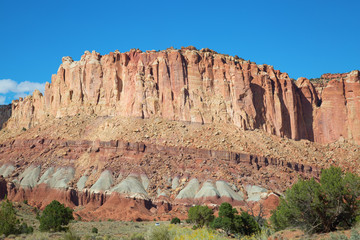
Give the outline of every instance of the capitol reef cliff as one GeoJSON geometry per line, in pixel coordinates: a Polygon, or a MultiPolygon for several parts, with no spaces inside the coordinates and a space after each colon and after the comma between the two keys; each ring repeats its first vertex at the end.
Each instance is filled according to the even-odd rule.
{"type": "Polygon", "coordinates": [[[75,213],[85,220],[102,219],[137,220],[170,219],[175,216],[186,218],[187,208],[193,204],[206,204],[213,207],[225,202],[248,209],[259,210],[264,206],[266,216],[279,203],[279,196],[299,178],[318,178],[321,169],[334,165],[360,174],[360,75],[358,70],[342,74],[325,74],[318,81],[301,78],[296,80],[266,64],[260,65],[205,48],[200,50],[191,46],[179,49],[170,48],[162,51],[142,51],[135,49],[122,53],[117,50],[103,56],[96,52],[86,51],[79,61],[64,56],[57,72],[46,85],[44,95],[36,90],[33,95],[13,101],[11,106],[3,107],[0,113],[4,128],[0,130],[0,197],[7,195],[10,200],[17,201],[27,200],[31,205],[43,208],[55,198],[76,209],[75,213]]]}
{"type": "Polygon", "coordinates": [[[261,129],[271,134],[296,140],[305,139],[322,143],[333,142],[342,137],[360,145],[360,78],[358,70],[345,75],[340,81],[333,80],[324,88],[320,99],[312,83],[307,78],[299,78],[296,82],[289,78],[288,74],[279,71],[268,65],[260,65],[234,57],[217,53],[208,49],[197,50],[191,46],[180,50],[170,49],[163,51],[147,51],[133,50],[123,53],[116,51],[103,56],[94,51],[91,53],[86,51],[79,61],[73,61],[71,57],[64,57],[56,75],[52,75],[52,82],[46,84],[45,94],[35,91],[32,97],[13,102],[12,116],[8,127],[29,128],[51,117],[59,118],[83,113],[101,116],[122,116],[144,118],[158,117],[169,120],[203,123],[231,123],[242,129],[261,129]]]}

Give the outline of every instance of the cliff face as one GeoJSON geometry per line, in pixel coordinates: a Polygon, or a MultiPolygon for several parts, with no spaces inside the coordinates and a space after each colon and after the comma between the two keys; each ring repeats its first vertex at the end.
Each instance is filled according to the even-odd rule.
{"type": "Polygon", "coordinates": [[[208,49],[196,50],[190,47],[179,50],[151,51],[142,52],[138,50],[122,53],[117,51],[103,56],[95,52],[86,52],[79,61],[74,61],[69,57],[64,57],[57,74],[52,76],[52,84],[47,84],[44,96],[39,92],[34,92],[33,96],[13,102],[13,115],[7,126],[29,128],[53,117],[58,118],[80,114],[95,114],[99,116],[120,116],[144,118],[158,117],[170,120],[204,123],[231,123],[243,129],[262,129],[269,133],[297,140],[306,139],[323,143],[335,141],[341,136],[360,144],[359,117],[359,75],[357,71],[347,74],[345,80],[333,80],[324,88],[321,97],[309,80],[301,77],[295,84],[287,75],[267,65],[257,65],[251,62],[220,54],[208,49]]]}
{"type": "Polygon", "coordinates": [[[359,71],[353,71],[345,76],[347,77],[338,80],[331,80],[324,89],[322,95],[322,105],[314,110],[314,123],[315,141],[324,143],[336,141],[341,137],[345,139],[352,139],[355,143],[360,144],[360,80],[359,71]]]}
{"type": "Polygon", "coordinates": [[[159,117],[170,120],[186,121],[202,123],[223,122],[232,123],[241,128],[246,129],[260,128],[270,133],[294,139],[308,138],[313,135],[311,128],[306,128],[309,111],[303,112],[302,102],[308,102],[308,98],[303,98],[300,91],[286,73],[282,73],[267,65],[259,65],[216,53],[206,49],[198,51],[191,48],[186,48],[181,50],[169,50],[158,52],[152,51],[142,52],[136,49],[126,53],[115,52],[102,56],[95,52],[85,52],[80,61],[74,61],[69,57],[65,57],[56,75],[52,75],[52,84],[47,84],[44,96],[37,92],[32,96],[14,103],[12,119],[8,125],[12,127],[30,127],[44,121],[48,117],[57,117],[72,116],[79,113],[96,114],[101,116],[112,115],[128,116],[142,118],[159,117]]]}
{"type": "Polygon", "coordinates": [[[11,105],[0,105],[0,130],[2,129],[5,122],[7,122],[7,121],[11,116],[11,109],[12,109],[11,105]]]}
{"type": "Polygon", "coordinates": [[[187,213],[186,207],[195,204],[219,204],[224,201],[241,206],[252,204],[262,204],[269,199],[279,200],[274,193],[281,193],[301,176],[305,178],[318,177],[321,169],[333,165],[358,173],[360,152],[354,143],[360,144],[360,77],[358,71],[334,76],[331,81],[322,82],[321,93],[307,78],[300,78],[296,81],[291,80],[288,75],[265,65],[260,65],[218,53],[208,49],[196,50],[191,46],[180,50],[152,51],[142,52],[138,50],[122,53],[117,51],[103,56],[95,52],[86,52],[79,61],[74,61],[69,57],[64,57],[57,73],[47,85],[43,96],[38,90],[31,96],[13,102],[11,118],[6,123],[7,131],[0,131],[0,177],[0,199],[6,194],[11,200],[18,201],[28,200],[30,204],[41,208],[56,198],[71,207],[80,206],[85,207],[78,213],[84,219],[109,219],[108,212],[114,218],[121,220],[152,219],[156,217],[167,220],[174,216],[185,217],[187,213]],[[340,141],[326,145],[320,144],[336,141],[342,137],[349,141],[340,141]],[[320,143],[294,140],[306,139],[320,143]],[[120,203],[124,208],[117,208],[120,203]]]}

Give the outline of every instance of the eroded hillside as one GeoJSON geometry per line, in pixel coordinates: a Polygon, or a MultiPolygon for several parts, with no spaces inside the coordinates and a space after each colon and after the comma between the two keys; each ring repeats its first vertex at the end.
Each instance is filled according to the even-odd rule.
{"type": "Polygon", "coordinates": [[[268,206],[266,212],[275,207],[279,195],[299,178],[317,177],[322,168],[335,165],[347,170],[359,173],[360,155],[359,143],[360,131],[359,127],[360,91],[359,72],[355,71],[328,82],[322,89],[321,96],[310,80],[303,78],[293,81],[287,75],[267,65],[260,65],[205,49],[199,50],[189,47],[178,50],[170,49],[158,52],[133,50],[126,53],[115,52],[102,56],[95,52],[85,52],[80,61],[65,57],[56,75],[53,75],[51,84],[47,84],[44,96],[38,90],[31,96],[12,103],[12,115],[5,128],[0,131],[0,174],[5,177],[0,185],[1,192],[18,201],[26,199],[33,205],[42,207],[55,198],[78,209],[77,213],[86,219],[105,218],[112,214],[117,218],[125,220],[162,218],[167,219],[174,215],[184,217],[186,206],[196,203],[215,205],[227,200],[234,205],[259,208],[259,203],[268,206]],[[124,209],[115,208],[119,204],[124,204],[124,209]]]}

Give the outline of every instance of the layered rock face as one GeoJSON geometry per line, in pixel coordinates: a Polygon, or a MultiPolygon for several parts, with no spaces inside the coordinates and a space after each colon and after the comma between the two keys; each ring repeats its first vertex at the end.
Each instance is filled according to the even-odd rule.
{"type": "MultiPolygon", "coordinates": [[[[44,121],[49,117],[56,117],[73,116],[80,113],[95,114],[102,116],[121,116],[145,118],[160,117],[168,120],[187,121],[201,123],[223,122],[232,123],[243,129],[251,129],[260,128],[270,133],[294,139],[311,139],[313,135],[311,123],[306,121],[312,114],[307,107],[303,108],[304,102],[310,106],[316,100],[305,97],[286,73],[282,73],[271,66],[265,65],[260,65],[217,53],[208,49],[196,50],[191,47],[179,50],[153,51],[142,52],[138,50],[122,53],[117,51],[103,56],[95,52],[85,52],[80,61],[74,61],[69,57],[65,57],[56,75],[53,75],[51,84],[47,84],[44,96],[36,91],[33,96],[13,103],[13,115],[8,127],[23,127],[28,128],[44,121]]],[[[305,87],[307,91],[313,91],[312,87],[305,87]]]]}
{"type": "Polygon", "coordinates": [[[282,192],[299,176],[307,178],[320,176],[318,167],[272,158],[233,152],[163,146],[141,143],[133,143],[116,140],[107,142],[103,141],[79,141],[47,140],[43,139],[23,140],[18,139],[6,144],[0,144],[0,159],[7,159],[8,163],[0,165],[0,176],[5,177],[6,181],[0,177],[0,197],[7,195],[9,200],[21,202],[26,199],[31,205],[43,208],[54,199],[58,200],[73,208],[80,206],[83,210],[76,213],[86,220],[109,218],[102,210],[112,207],[112,219],[125,220],[152,220],[155,216],[163,219],[170,220],[172,216],[186,217],[186,211],[170,211],[174,208],[196,204],[220,205],[224,201],[236,206],[247,207],[263,203],[269,198],[279,198],[273,192],[282,192]],[[96,169],[96,158],[100,163],[96,169]],[[118,209],[118,204],[122,204],[122,208],[118,209]],[[130,214],[135,210],[137,214],[130,214]],[[124,203],[131,205],[125,207],[124,203]]]}
{"type": "Polygon", "coordinates": [[[333,142],[342,137],[358,144],[360,143],[359,120],[359,74],[357,70],[347,74],[324,74],[321,79],[333,79],[329,82],[316,83],[316,88],[307,78],[301,78],[296,81],[291,80],[287,74],[274,69],[267,65],[260,65],[218,53],[208,49],[197,50],[191,46],[180,50],[148,51],[133,50],[123,53],[116,51],[103,56],[95,52],[86,52],[79,61],[74,61],[69,57],[64,57],[57,74],[52,76],[52,82],[47,84],[44,96],[36,90],[32,96],[13,102],[13,115],[7,126],[15,128],[28,128],[54,117],[58,118],[80,114],[94,114],[100,116],[120,116],[144,118],[160,117],[169,120],[203,123],[231,123],[243,129],[262,129],[269,133],[297,140],[306,139],[323,143],[333,142]]]}
{"type": "Polygon", "coordinates": [[[0,130],[4,127],[4,123],[6,123],[11,116],[12,109],[11,105],[0,105],[0,130]]]}
{"type": "MultiPolygon", "coordinates": [[[[220,54],[208,49],[197,50],[191,46],[180,50],[170,49],[158,52],[133,50],[125,53],[115,52],[102,56],[95,52],[86,52],[79,61],[74,61],[69,57],[65,57],[56,75],[52,75],[52,83],[47,83],[44,95],[36,90],[33,95],[13,102],[12,108],[2,112],[13,114],[6,124],[7,129],[0,132],[0,177],[0,199],[6,194],[12,201],[28,200],[30,204],[42,208],[53,199],[58,199],[72,207],[80,207],[79,215],[88,220],[96,218],[107,219],[116,212],[117,220],[152,220],[155,216],[168,220],[173,216],[186,217],[186,207],[195,204],[208,204],[214,207],[225,201],[240,206],[270,202],[273,209],[278,201],[278,196],[301,176],[305,178],[318,177],[321,169],[333,165],[355,172],[359,171],[359,146],[352,143],[360,144],[360,77],[358,71],[334,76],[323,75],[332,79],[319,86],[304,77],[294,81],[287,75],[267,65],[258,65],[238,58],[220,54]],[[321,144],[337,141],[342,138],[347,140],[325,145],[321,144]],[[127,206],[119,210],[118,204],[127,206]]],[[[5,122],[9,115],[3,114],[5,122]]]]}
{"type": "Polygon", "coordinates": [[[347,77],[338,80],[331,80],[324,89],[322,95],[322,102],[320,107],[315,109],[314,114],[314,129],[315,141],[323,143],[332,142],[338,140],[339,138],[350,139],[354,141],[355,143],[360,144],[360,77],[359,71],[353,71],[345,76],[347,77]]]}

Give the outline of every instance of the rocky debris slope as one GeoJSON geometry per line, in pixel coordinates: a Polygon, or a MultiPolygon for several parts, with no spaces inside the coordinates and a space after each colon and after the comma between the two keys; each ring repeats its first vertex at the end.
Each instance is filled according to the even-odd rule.
{"type": "Polygon", "coordinates": [[[4,125],[8,120],[11,117],[12,109],[11,105],[0,105],[0,130],[2,129],[4,125]]]}
{"type": "MultiPolygon", "coordinates": [[[[116,140],[107,142],[99,141],[71,141],[36,139],[30,140],[18,139],[0,144],[0,159],[8,161],[0,167],[0,174],[6,177],[7,185],[6,193],[11,200],[18,201],[28,200],[30,204],[43,208],[53,199],[57,199],[74,208],[81,208],[77,214],[87,219],[103,218],[107,214],[99,215],[99,209],[106,208],[114,209],[110,202],[126,202],[130,205],[129,199],[135,199],[141,209],[145,207],[147,211],[137,214],[144,220],[149,220],[160,216],[164,219],[168,219],[172,216],[186,216],[186,208],[182,210],[176,210],[194,204],[208,204],[216,206],[225,201],[230,202],[234,205],[247,207],[247,202],[258,203],[265,201],[272,192],[279,194],[295,180],[300,176],[307,178],[319,175],[319,168],[283,161],[271,158],[232,152],[178,147],[170,147],[139,143],[133,143],[116,140]],[[259,194],[248,188],[254,185],[264,190],[259,194]]],[[[133,215],[123,215],[119,213],[118,219],[125,220],[135,220],[133,215]]]]}

